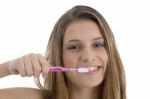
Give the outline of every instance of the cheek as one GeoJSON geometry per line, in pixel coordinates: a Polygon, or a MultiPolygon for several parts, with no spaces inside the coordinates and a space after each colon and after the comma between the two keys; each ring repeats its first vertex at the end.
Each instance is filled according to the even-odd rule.
{"type": "Polygon", "coordinates": [[[105,48],[101,49],[100,53],[101,52],[100,56],[103,60],[103,61],[107,63],[108,61],[108,54],[105,48]]]}
{"type": "Polygon", "coordinates": [[[102,63],[104,67],[104,69],[106,69],[108,61],[108,54],[106,50],[105,49],[101,49],[100,53],[99,54],[97,53],[98,56],[102,63]]]}
{"type": "Polygon", "coordinates": [[[102,59],[103,59],[103,63],[105,67],[104,66],[105,70],[106,70],[108,62],[108,55],[106,50],[105,49],[101,55],[102,59]]]}
{"type": "Polygon", "coordinates": [[[105,49],[102,56],[103,56],[103,59],[107,65],[108,59],[108,55],[106,51],[105,49]]]}
{"type": "Polygon", "coordinates": [[[64,67],[74,67],[76,65],[77,61],[77,60],[76,56],[73,55],[68,53],[64,53],[63,55],[63,59],[64,67]]]}

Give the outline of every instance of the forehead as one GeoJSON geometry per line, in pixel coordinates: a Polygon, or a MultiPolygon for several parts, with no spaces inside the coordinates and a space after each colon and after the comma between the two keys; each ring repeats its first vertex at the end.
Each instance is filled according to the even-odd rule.
{"type": "Polygon", "coordinates": [[[98,26],[94,21],[86,19],[81,19],[83,20],[78,20],[71,23],[69,25],[66,29],[64,36],[64,42],[66,42],[73,39],[85,40],[89,40],[97,37],[102,37],[102,34],[101,34],[98,26]]]}

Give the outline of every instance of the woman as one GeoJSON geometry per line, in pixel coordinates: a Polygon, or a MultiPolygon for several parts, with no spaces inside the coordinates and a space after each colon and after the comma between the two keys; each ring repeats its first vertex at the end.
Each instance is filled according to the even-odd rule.
{"type": "Polygon", "coordinates": [[[24,77],[25,76],[34,76],[36,79],[36,83],[40,89],[24,88],[20,88],[0,89],[0,97],[10,99],[14,99],[18,98],[22,99],[26,98],[23,96],[28,96],[28,99],[32,98],[33,99],[126,99],[126,95],[125,76],[123,66],[115,44],[114,36],[109,26],[101,14],[94,9],[90,7],[86,6],[75,6],[64,14],[57,22],[52,32],[49,40],[45,57],[44,57],[39,54],[31,54],[23,56],[20,58],[4,63],[0,65],[0,78],[12,74],[19,74],[24,77]],[[91,67],[95,69],[87,73],[81,73],[73,71],[71,72],[56,73],[48,71],[49,66],[60,66],[68,68],[85,67],[91,67]],[[41,72],[45,78],[44,88],[42,87],[38,78],[41,72]]]}

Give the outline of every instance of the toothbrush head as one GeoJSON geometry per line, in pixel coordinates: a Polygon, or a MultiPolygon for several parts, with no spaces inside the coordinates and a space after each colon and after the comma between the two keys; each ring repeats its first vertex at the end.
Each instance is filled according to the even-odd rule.
{"type": "Polygon", "coordinates": [[[82,73],[86,73],[90,72],[90,69],[85,67],[79,67],[81,68],[77,68],[77,72],[82,73]]]}

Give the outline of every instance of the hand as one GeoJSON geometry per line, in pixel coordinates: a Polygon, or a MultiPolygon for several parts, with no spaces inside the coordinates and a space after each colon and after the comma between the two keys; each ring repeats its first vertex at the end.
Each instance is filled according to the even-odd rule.
{"type": "Polygon", "coordinates": [[[49,68],[48,64],[49,65],[47,60],[40,54],[29,54],[27,55],[26,55],[11,61],[9,61],[9,64],[8,69],[11,74],[19,74],[23,77],[27,76],[28,77],[34,76],[35,77],[39,77],[42,72],[42,76],[45,78],[48,73],[48,66],[49,68]]]}

